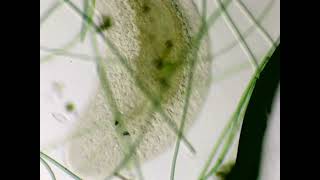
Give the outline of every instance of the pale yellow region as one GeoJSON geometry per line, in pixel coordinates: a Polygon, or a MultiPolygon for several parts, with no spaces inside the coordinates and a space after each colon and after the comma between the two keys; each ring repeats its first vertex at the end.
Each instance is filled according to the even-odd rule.
{"type": "MultiPolygon", "coordinates": [[[[197,57],[197,62],[195,66],[193,85],[187,117],[187,130],[195,119],[205,99],[210,82],[210,67],[209,54],[207,48],[207,40],[203,40],[198,55],[186,55],[191,46],[191,39],[196,33],[200,24],[200,17],[191,0],[181,0],[177,1],[169,0],[97,0],[96,9],[102,15],[112,17],[112,27],[103,32],[115,45],[126,59],[126,63],[134,70],[135,77],[141,80],[141,84],[150,92],[152,97],[160,99],[164,112],[179,126],[185,101],[186,92],[189,69],[188,63],[192,57],[197,57]]],[[[76,137],[68,144],[67,159],[70,169],[86,179],[102,179],[110,174],[123,158],[120,141],[115,130],[116,126],[109,106],[103,94],[103,90],[99,88],[74,129],[73,134],[82,134],[76,137]],[[91,133],[81,133],[87,131],[91,133]]],[[[121,137],[121,139],[130,138],[134,140],[141,133],[145,134],[137,151],[137,156],[142,162],[153,158],[162,153],[171,146],[176,138],[176,134],[170,128],[159,113],[155,111],[151,102],[138,87],[135,80],[122,65],[111,50],[107,48],[106,53],[108,60],[105,65],[107,74],[115,101],[122,115],[122,119],[130,135],[121,137]]]]}

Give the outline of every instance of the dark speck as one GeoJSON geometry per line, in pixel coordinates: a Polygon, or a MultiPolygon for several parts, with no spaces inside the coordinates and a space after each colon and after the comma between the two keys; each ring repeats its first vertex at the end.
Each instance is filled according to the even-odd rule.
{"type": "Polygon", "coordinates": [[[143,5],[142,9],[143,13],[147,13],[152,9],[147,5],[143,5]]]}
{"type": "Polygon", "coordinates": [[[130,133],[128,131],[124,131],[126,132],[123,132],[123,136],[130,136],[130,133]]]}
{"type": "Polygon", "coordinates": [[[72,102],[68,102],[65,107],[68,112],[73,112],[75,108],[75,106],[72,102]]]}
{"type": "Polygon", "coordinates": [[[116,126],[120,123],[118,121],[115,121],[115,126],[116,126]]]}
{"type": "Polygon", "coordinates": [[[165,46],[168,48],[172,48],[173,46],[173,42],[171,40],[167,40],[165,43],[165,46]]]}
{"type": "Polygon", "coordinates": [[[155,60],[155,67],[158,69],[162,69],[164,65],[163,59],[159,58],[155,60]]]}
{"type": "Polygon", "coordinates": [[[103,20],[101,25],[100,25],[98,30],[101,31],[105,30],[111,27],[112,25],[112,21],[110,16],[103,16],[103,20]]]}
{"type": "Polygon", "coordinates": [[[168,79],[163,78],[160,78],[159,81],[161,85],[162,86],[167,88],[168,86],[169,88],[169,84],[167,80],[168,79]]]}

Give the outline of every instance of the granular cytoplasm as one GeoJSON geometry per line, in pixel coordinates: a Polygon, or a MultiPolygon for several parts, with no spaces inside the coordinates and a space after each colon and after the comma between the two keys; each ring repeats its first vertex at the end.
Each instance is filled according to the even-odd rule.
{"type": "Polygon", "coordinates": [[[211,65],[209,57],[208,42],[207,37],[202,41],[197,54],[187,55],[192,46],[192,39],[199,30],[201,19],[192,0],[96,0],[96,10],[103,20],[100,29],[120,51],[126,62],[132,69],[135,74],[134,78],[119,61],[111,49],[106,48],[105,53],[106,59],[104,67],[115,102],[121,114],[121,121],[116,120],[104,96],[102,87],[99,87],[86,108],[82,113],[72,132],[74,138],[68,143],[67,152],[67,162],[71,169],[85,179],[103,179],[110,174],[123,158],[121,147],[120,138],[130,138],[134,141],[142,132],[143,138],[137,149],[137,156],[141,162],[155,158],[171,146],[178,135],[171,129],[150,99],[150,96],[157,100],[166,115],[179,126],[181,119],[186,96],[186,91],[190,69],[190,62],[192,58],[196,58],[193,74],[192,88],[186,122],[186,131],[196,118],[206,97],[210,85],[211,65]],[[123,122],[126,128],[119,137],[114,129],[124,127],[123,122]],[[141,86],[148,90],[149,94],[141,90],[141,86]],[[136,84],[139,78],[139,86],[136,84]]]}

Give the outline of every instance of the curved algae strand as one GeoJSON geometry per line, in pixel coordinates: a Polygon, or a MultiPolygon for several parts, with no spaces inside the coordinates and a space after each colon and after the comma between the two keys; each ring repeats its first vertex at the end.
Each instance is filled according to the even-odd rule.
{"type": "MultiPolygon", "coordinates": [[[[139,78],[143,86],[150,90],[151,94],[159,99],[164,112],[178,125],[182,115],[186,90],[191,58],[198,57],[194,69],[194,79],[192,92],[190,98],[190,104],[186,120],[186,130],[192,124],[205,99],[210,83],[211,65],[209,60],[208,43],[205,39],[200,46],[198,54],[184,57],[187,50],[192,48],[192,38],[196,33],[200,25],[201,19],[192,1],[188,0],[126,0],[122,1],[116,0],[96,0],[96,10],[104,17],[111,17],[112,26],[103,31],[121,52],[129,66],[134,70],[136,77],[130,76],[124,67],[117,61],[116,57],[109,48],[106,48],[107,60],[104,65],[116,103],[122,115],[122,121],[127,128],[122,135],[136,139],[142,132],[144,136],[137,150],[137,154],[142,161],[150,160],[166,150],[174,142],[176,135],[170,128],[161,115],[143,92],[137,87],[135,78],[139,78]]],[[[113,121],[113,116],[103,96],[103,90],[99,86],[97,91],[74,128],[73,134],[79,133],[84,129],[100,127],[88,134],[75,138],[68,144],[67,153],[67,162],[73,171],[88,179],[101,179],[109,175],[114,168],[120,163],[123,157],[120,146],[120,142],[113,128],[122,125],[117,121],[113,121]]]]}

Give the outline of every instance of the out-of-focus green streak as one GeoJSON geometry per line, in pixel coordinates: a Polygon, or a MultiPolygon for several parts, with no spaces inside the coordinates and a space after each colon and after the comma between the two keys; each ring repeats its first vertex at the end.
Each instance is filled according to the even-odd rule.
{"type": "Polygon", "coordinates": [[[59,1],[53,3],[42,15],[41,17],[40,15],[40,28],[53,13],[54,12],[58,9],[60,8],[63,3],[59,0],[59,1]]]}
{"type": "MultiPolygon", "coordinates": [[[[213,54],[213,58],[216,58],[227,53],[232,49],[237,46],[239,42],[238,40],[235,40],[233,41],[220,50],[213,54]]],[[[276,0],[270,0],[264,9],[261,13],[262,14],[258,16],[256,20],[257,23],[260,24],[259,22],[261,22],[266,16],[270,11],[271,7],[272,8],[275,1],[276,0]]],[[[255,30],[256,26],[257,25],[252,25],[246,30],[242,33],[243,37],[245,38],[247,37],[255,30]]]]}
{"type": "Polygon", "coordinates": [[[74,53],[65,51],[64,49],[57,48],[53,48],[42,46],[40,44],[40,50],[46,52],[47,52],[56,56],[63,56],[71,58],[79,59],[80,60],[89,61],[91,62],[97,58],[97,57],[87,55],[87,54],[74,53]]]}
{"type": "Polygon", "coordinates": [[[230,29],[233,33],[236,38],[238,39],[243,50],[248,57],[251,64],[254,70],[258,68],[258,62],[253,53],[250,49],[248,45],[245,40],[245,39],[236,25],[226,9],[226,7],[222,4],[221,0],[216,0],[216,1],[219,6],[223,11],[223,13],[222,13],[226,23],[228,24],[230,29]]]}
{"type": "Polygon", "coordinates": [[[272,37],[270,35],[255,18],[248,8],[246,6],[241,0],[236,0],[236,3],[240,9],[247,17],[258,29],[261,33],[264,38],[265,36],[265,38],[270,45],[272,46],[276,46],[276,45],[272,39],[272,37]]]}
{"type": "Polygon", "coordinates": [[[228,69],[224,70],[222,74],[213,78],[213,83],[216,83],[224,80],[229,78],[238,73],[246,69],[250,68],[250,64],[249,62],[245,62],[240,64],[235,65],[232,67],[228,69]]]}
{"type": "MultiPolygon", "coordinates": [[[[62,50],[66,51],[74,47],[78,42],[80,38],[80,34],[79,33],[71,39],[72,40],[68,42],[64,45],[63,45],[61,49],[64,49],[62,50]]],[[[40,57],[40,63],[46,63],[50,61],[51,60],[56,57],[56,54],[54,53],[47,55],[43,57],[40,57]]]]}
{"type": "MultiPolygon", "coordinates": [[[[89,18],[93,19],[93,17],[95,9],[96,0],[83,0],[84,6],[84,12],[89,18]]],[[[83,41],[85,40],[85,37],[87,33],[90,26],[84,19],[81,27],[80,38],[80,40],[83,41]]]]}

